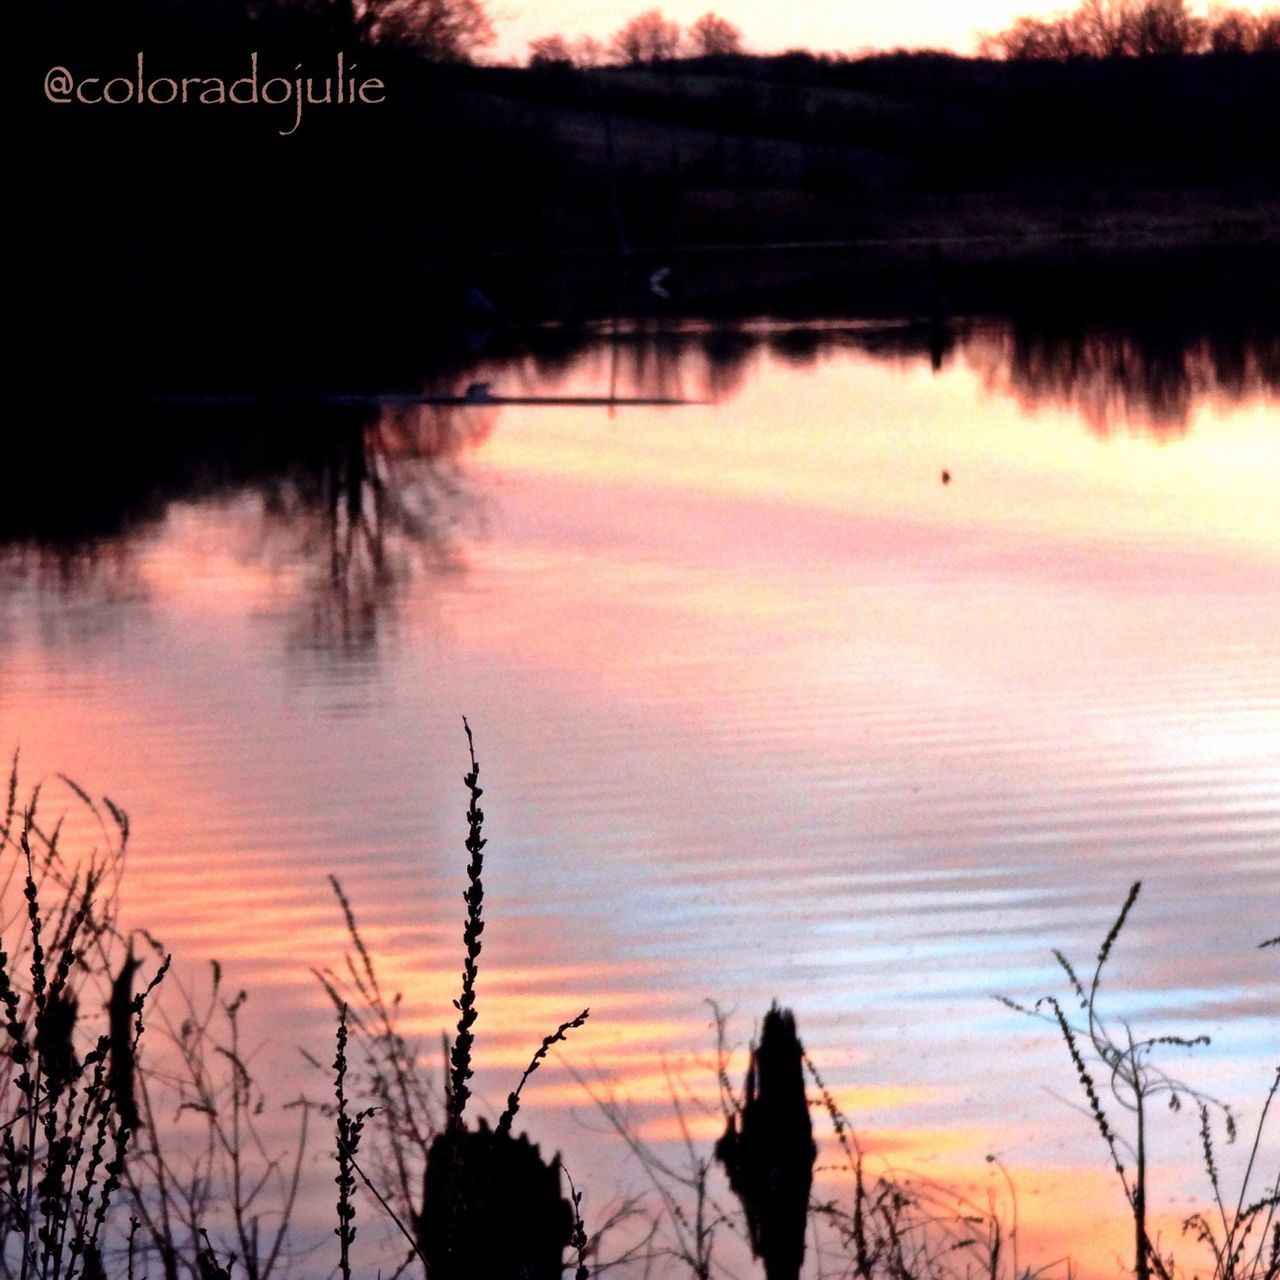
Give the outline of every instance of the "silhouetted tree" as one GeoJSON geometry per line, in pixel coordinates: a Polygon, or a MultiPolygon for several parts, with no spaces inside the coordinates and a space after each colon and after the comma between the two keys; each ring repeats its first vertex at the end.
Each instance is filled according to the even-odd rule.
{"type": "Polygon", "coordinates": [[[707,12],[697,19],[689,29],[689,38],[696,54],[702,56],[728,55],[741,53],[743,49],[741,30],[733,24],[713,12],[707,12]]]}
{"type": "Polygon", "coordinates": [[[677,23],[666,18],[659,9],[654,8],[634,17],[617,32],[610,43],[610,51],[616,60],[628,66],[673,60],[677,55],[682,31],[677,23]]]}
{"type": "Polygon", "coordinates": [[[600,41],[589,35],[585,35],[574,41],[572,48],[573,58],[577,66],[584,68],[592,68],[600,66],[605,58],[605,50],[600,41]]]}
{"type": "Polygon", "coordinates": [[[1063,60],[1079,55],[1068,20],[1063,18],[1045,20],[1025,17],[1016,20],[1013,26],[1003,32],[983,36],[978,46],[981,56],[1007,59],[1011,61],[1040,60],[1063,60]]]}
{"type": "Polygon", "coordinates": [[[983,55],[1016,60],[1161,56],[1208,52],[1252,52],[1280,46],[1280,10],[1268,9],[1255,15],[1239,9],[1214,9],[1206,19],[1192,12],[1185,0],[1082,0],[1073,12],[1046,19],[1020,17],[1008,30],[984,38],[979,46],[983,55]]]}
{"type": "Polygon", "coordinates": [[[529,44],[528,66],[532,67],[562,65],[571,65],[574,60],[569,44],[563,36],[553,35],[533,40],[529,44]]]}
{"type": "Polygon", "coordinates": [[[494,36],[492,25],[481,0],[367,0],[357,20],[359,33],[371,42],[411,47],[433,62],[468,62],[477,50],[493,42],[494,36]]]}
{"type": "Polygon", "coordinates": [[[1280,9],[1265,9],[1256,14],[1236,8],[1215,7],[1210,12],[1207,22],[1207,47],[1215,53],[1253,53],[1280,50],[1280,9]]]}
{"type": "Polygon", "coordinates": [[[1239,9],[1220,9],[1210,13],[1208,43],[1211,50],[1216,53],[1247,53],[1253,51],[1256,33],[1254,15],[1239,9]]]}
{"type": "Polygon", "coordinates": [[[1062,60],[1085,57],[1101,58],[1118,56],[1130,51],[1135,23],[1135,0],[1082,0],[1075,11],[1043,19],[1022,16],[1009,29],[982,41],[982,52],[988,56],[1000,56],[1013,60],[1062,60]]]}
{"type": "Polygon", "coordinates": [[[1205,26],[1204,21],[1190,13],[1184,0],[1146,0],[1130,15],[1128,37],[1129,47],[1124,51],[1137,56],[1191,53],[1199,49],[1205,26]]]}
{"type": "Polygon", "coordinates": [[[1135,25],[1136,0],[1082,0],[1077,10],[1066,19],[1073,46],[1072,53],[1077,56],[1112,57],[1131,52],[1132,36],[1135,25]]]}

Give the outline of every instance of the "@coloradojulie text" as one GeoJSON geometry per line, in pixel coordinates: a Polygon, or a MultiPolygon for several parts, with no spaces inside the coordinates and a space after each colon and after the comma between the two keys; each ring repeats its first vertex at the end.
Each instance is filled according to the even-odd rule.
{"type": "Polygon", "coordinates": [[[137,105],[262,106],[287,109],[280,117],[289,123],[276,131],[286,137],[298,131],[308,108],[369,105],[385,102],[386,85],[380,78],[358,76],[356,62],[347,63],[344,52],[338,52],[323,74],[312,74],[299,62],[288,75],[269,75],[260,69],[258,52],[249,53],[247,73],[237,78],[202,75],[181,76],[151,75],[147,70],[144,52],[138,52],[130,75],[77,75],[65,66],[53,66],[44,77],[45,98],[57,105],[137,105]]]}

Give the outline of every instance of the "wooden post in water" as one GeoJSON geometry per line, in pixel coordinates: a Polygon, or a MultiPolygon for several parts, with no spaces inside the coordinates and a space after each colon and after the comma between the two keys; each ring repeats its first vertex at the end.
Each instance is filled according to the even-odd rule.
{"type": "Polygon", "coordinates": [[[564,1248],[569,1244],[573,1223],[571,1208],[562,1195],[559,1157],[545,1163],[538,1148],[525,1137],[489,1128],[482,1120],[477,1128],[455,1127],[438,1134],[430,1150],[424,1180],[422,1212],[415,1225],[419,1250],[429,1267],[430,1280],[561,1280],[564,1248]]]}
{"type": "Polygon", "coordinates": [[[796,1032],[794,1015],[774,1004],[764,1018],[759,1045],[752,1048],[741,1109],[730,1119],[715,1153],[725,1168],[730,1184],[745,1211],[753,1253],[764,1263],[767,1280],[798,1280],[805,1253],[805,1236],[816,1149],[803,1076],[803,1050],[796,1032]]]}

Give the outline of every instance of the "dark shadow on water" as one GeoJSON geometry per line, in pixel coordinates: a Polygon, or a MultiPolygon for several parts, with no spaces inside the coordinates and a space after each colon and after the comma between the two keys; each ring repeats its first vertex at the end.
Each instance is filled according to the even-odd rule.
{"type": "MultiPolygon", "coordinates": [[[[938,318],[893,323],[848,321],[793,325],[757,321],[669,324],[651,321],[497,334],[474,355],[461,346],[435,359],[427,372],[352,403],[337,403],[321,377],[283,397],[243,395],[222,403],[145,403],[114,420],[114,406],[46,406],[37,428],[15,434],[7,457],[17,478],[0,509],[0,591],[24,584],[47,598],[76,599],[83,625],[107,624],[118,606],[146,596],[136,554],[175,512],[188,505],[236,505],[245,536],[237,554],[271,570],[305,575],[288,631],[292,650],[358,655],[372,653],[395,618],[404,586],[415,573],[447,574],[464,568],[459,526],[476,520],[481,505],[465,479],[465,454],[493,432],[500,414],[536,429],[539,398],[554,401],[587,388],[596,396],[684,398],[717,402],[731,427],[734,397],[770,361],[808,370],[849,358],[931,369],[943,376],[955,365],[977,371],[989,395],[1014,398],[1024,409],[1067,408],[1097,437],[1126,432],[1169,443],[1188,432],[1197,405],[1280,400],[1280,331],[1257,322],[1100,325],[1061,317],[955,321],[938,318]],[[468,388],[482,384],[502,397],[536,402],[509,406],[466,402],[468,388]],[[407,402],[421,396],[453,399],[453,405],[407,402]]],[[[599,406],[572,411],[602,415],[599,406]]]]}
{"type": "Polygon", "coordinates": [[[313,405],[287,407],[150,407],[139,412],[127,430],[107,431],[77,423],[23,438],[14,445],[21,474],[46,479],[16,488],[0,513],[0,591],[33,586],[38,596],[75,599],[84,625],[106,624],[115,605],[145,599],[146,584],[137,570],[137,555],[177,509],[187,505],[235,505],[247,533],[239,553],[271,569],[301,564],[305,579],[298,616],[290,623],[291,646],[355,654],[375,647],[408,578],[416,571],[449,572],[459,566],[456,530],[474,505],[455,463],[459,454],[489,434],[495,411],[482,407],[445,411],[429,405],[375,410],[313,405]]]}
{"type": "Polygon", "coordinates": [[[1234,404],[1260,395],[1272,400],[1280,394],[1280,333],[1245,327],[1232,331],[1187,329],[1171,325],[1134,330],[1066,324],[1048,326],[1022,322],[1003,329],[984,329],[962,344],[963,359],[980,372],[988,390],[1013,396],[1025,409],[1063,405],[1079,415],[1092,433],[1104,438],[1119,433],[1143,434],[1160,441],[1186,435],[1196,403],[1234,404]]]}
{"type": "Polygon", "coordinates": [[[528,395],[551,394],[573,379],[607,381],[622,395],[641,397],[673,396],[724,403],[731,400],[766,359],[804,370],[847,354],[908,366],[924,363],[940,373],[957,361],[980,372],[990,394],[1014,397],[1025,409],[1056,405],[1076,412],[1090,431],[1100,436],[1129,432],[1163,440],[1184,434],[1197,403],[1229,404],[1280,397],[1280,327],[1253,319],[1186,319],[1175,316],[1140,321],[1099,323],[1078,317],[1029,315],[1006,318],[951,319],[940,316],[891,322],[689,322],[679,325],[637,322],[602,329],[545,331],[519,349],[495,350],[483,373],[495,386],[528,395]]]}

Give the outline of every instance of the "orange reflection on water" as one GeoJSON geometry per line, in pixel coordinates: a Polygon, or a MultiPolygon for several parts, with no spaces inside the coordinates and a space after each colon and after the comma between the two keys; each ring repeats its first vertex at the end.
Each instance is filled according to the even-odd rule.
{"type": "MultiPolygon", "coordinates": [[[[1053,539],[1154,540],[1198,550],[1222,536],[1273,547],[1280,527],[1263,464],[1274,458],[1274,411],[1253,404],[1221,414],[1203,404],[1179,448],[1156,450],[1137,436],[1100,441],[1080,431],[1071,410],[1055,407],[1030,420],[1010,401],[986,400],[977,414],[975,378],[959,373],[941,381],[915,369],[889,377],[869,361],[831,358],[813,376],[755,381],[732,404],[743,438],[726,442],[715,409],[619,409],[606,435],[585,415],[552,408],[538,411],[537,428],[500,430],[481,448],[479,459],[510,484],[533,478],[562,486],[567,511],[597,488],[608,491],[643,523],[647,496],[683,491],[725,504],[775,504],[782,520],[799,510],[836,513],[854,520],[891,518],[897,526],[1011,530],[1053,539]],[[939,483],[945,467],[953,482],[939,483]]],[[[756,521],[757,538],[769,538],[772,526],[756,521]]]]}

